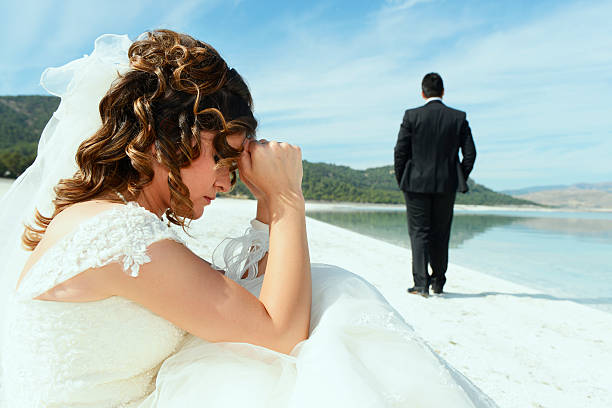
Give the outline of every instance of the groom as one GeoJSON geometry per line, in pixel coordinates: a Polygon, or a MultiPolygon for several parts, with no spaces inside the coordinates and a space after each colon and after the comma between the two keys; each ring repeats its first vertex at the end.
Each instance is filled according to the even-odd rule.
{"type": "Polygon", "coordinates": [[[414,285],[407,292],[428,297],[430,284],[434,293],[441,294],[446,280],[445,275],[448,263],[448,248],[456,191],[467,192],[467,180],[475,162],[476,152],[470,128],[466,119],[466,113],[446,106],[442,101],[444,90],[442,78],[436,73],[429,73],[422,79],[422,96],[425,100],[425,106],[407,110],[403,118],[394,152],[394,165],[397,182],[405,197],[412,253],[412,270],[414,285]],[[462,160],[459,160],[458,150],[461,149],[462,160]],[[432,276],[428,271],[428,264],[432,268],[432,276]]]}

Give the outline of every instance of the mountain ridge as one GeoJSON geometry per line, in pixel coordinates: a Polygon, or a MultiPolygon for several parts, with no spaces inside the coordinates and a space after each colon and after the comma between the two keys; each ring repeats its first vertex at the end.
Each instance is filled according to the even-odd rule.
{"type": "Polygon", "coordinates": [[[544,191],[557,190],[563,190],[573,188],[578,189],[603,191],[612,193],[612,181],[607,182],[591,183],[583,182],[566,185],[549,185],[533,186],[515,189],[502,190],[498,192],[510,195],[515,196],[544,191]]]}
{"type": "MultiPolygon", "coordinates": [[[[304,174],[302,188],[305,199],[319,201],[368,203],[377,204],[405,204],[403,193],[399,190],[392,165],[370,168],[363,170],[357,170],[347,166],[324,163],[314,163],[304,160],[303,164],[304,174]]],[[[456,204],[504,206],[511,205],[526,206],[543,206],[534,202],[498,193],[469,179],[468,184],[470,191],[465,194],[457,194],[456,204]]],[[[237,196],[253,197],[245,186],[239,181],[230,195],[237,196]]]]}
{"type": "MultiPolygon", "coordinates": [[[[397,186],[392,165],[359,170],[344,166],[326,163],[315,163],[304,160],[303,193],[307,200],[371,203],[404,204],[403,195],[397,186]]],[[[45,125],[61,101],[57,97],[36,95],[25,95],[23,96],[0,96],[0,176],[15,178],[25,170],[34,160],[40,135],[45,125]]],[[[457,195],[457,204],[504,205],[540,205],[533,202],[498,193],[469,179],[468,184],[470,188],[470,193],[457,195]]],[[[240,181],[230,195],[241,196],[251,196],[248,190],[240,181]]]]}
{"type": "Polygon", "coordinates": [[[516,198],[533,201],[546,206],[588,210],[605,210],[612,209],[612,182],[601,182],[597,183],[576,183],[568,185],[537,186],[514,190],[506,190],[506,193],[516,198]]]}

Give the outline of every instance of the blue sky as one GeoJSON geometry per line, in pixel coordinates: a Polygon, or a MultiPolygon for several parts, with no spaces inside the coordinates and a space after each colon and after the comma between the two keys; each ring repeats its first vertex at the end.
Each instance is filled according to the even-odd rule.
{"type": "Polygon", "coordinates": [[[393,163],[393,150],[404,109],[422,104],[419,81],[426,72],[439,72],[445,80],[447,104],[467,112],[479,153],[473,179],[497,190],[536,185],[612,181],[612,8],[612,1],[453,1],[449,0],[311,1],[294,2],[241,0],[107,1],[1,1],[3,14],[0,20],[0,95],[45,94],[38,82],[44,67],[61,65],[92,51],[95,38],[104,33],[128,34],[132,40],[143,31],[165,27],[185,32],[212,44],[246,79],[253,92],[260,136],[300,144],[306,160],[342,164],[361,169],[393,163]]]}

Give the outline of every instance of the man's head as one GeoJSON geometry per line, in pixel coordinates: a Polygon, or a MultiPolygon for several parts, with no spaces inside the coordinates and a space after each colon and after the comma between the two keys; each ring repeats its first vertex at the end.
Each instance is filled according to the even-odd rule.
{"type": "Polygon", "coordinates": [[[423,98],[440,97],[444,96],[444,90],[443,81],[440,75],[436,73],[429,73],[424,76],[422,83],[422,94],[423,98]]]}

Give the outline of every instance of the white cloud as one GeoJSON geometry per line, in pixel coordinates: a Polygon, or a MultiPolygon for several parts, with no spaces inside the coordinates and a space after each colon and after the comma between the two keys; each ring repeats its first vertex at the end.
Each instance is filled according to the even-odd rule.
{"type": "Polygon", "coordinates": [[[612,179],[612,166],[606,156],[612,151],[610,141],[612,122],[610,105],[612,57],[608,50],[612,49],[612,31],[606,17],[612,14],[612,3],[581,3],[529,24],[503,32],[494,33],[471,45],[457,50],[451,55],[440,57],[436,62],[447,69],[447,77],[454,88],[462,89],[457,96],[458,101],[477,103],[471,116],[481,145],[492,156],[480,160],[474,177],[496,184],[502,173],[515,178],[513,186],[522,186],[527,182],[519,176],[529,172],[534,179],[555,179],[559,182],[612,179]],[[503,149],[508,149],[511,153],[504,156],[503,149]]]}
{"type": "Polygon", "coordinates": [[[612,53],[612,32],[606,19],[612,12],[611,3],[581,3],[502,31],[491,31],[482,17],[440,15],[434,30],[429,19],[417,6],[389,13],[388,8],[398,4],[387,4],[378,12],[363,20],[362,29],[349,35],[333,34],[306,26],[294,26],[286,47],[261,59],[264,63],[251,69],[248,75],[255,94],[257,111],[262,118],[262,132],[306,146],[304,152],[308,159],[309,145],[317,148],[311,159],[323,156],[321,147],[329,143],[362,154],[341,155],[342,149],[330,149],[338,155],[327,160],[360,168],[391,163],[392,151],[403,110],[421,103],[419,88],[422,74],[434,70],[440,72],[446,80],[447,102],[467,111],[480,154],[474,176],[498,188],[521,186],[530,182],[523,177],[571,182],[588,179],[612,179],[612,167],[601,152],[609,143],[601,145],[604,138],[609,139],[612,125],[608,95],[612,93],[612,53]],[[372,141],[380,143],[379,156],[373,155],[372,141]],[[580,170],[568,168],[569,163],[578,166],[580,170]]]}
{"type": "MultiPolygon", "coordinates": [[[[200,0],[184,0],[180,2],[168,2],[166,9],[168,11],[163,14],[159,22],[160,27],[167,27],[179,31],[187,31],[186,28],[192,23],[193,19],[205,15],[217,6],[223,2],[220,0],[208,0],[204,1],[200,0]]],[[[234,6],[239,5],[239,0],[234,0],[234,6]]],[[[154,28],[160,28],[158,27],[151,27],[154,28]]]]}
{"type": "MultiPolygon", "coordinates": [[[[525,186],[527,174],[537,180],[558,179],[554,183],[612,179],[612,165],[605,155],[612,152],[611,121],[609,96],[612,92],[612,29],[606,18],[612,14],[611,2],[582,2],[558,7],[549,14],[514,23],[506,18],[503,25],[490,24],[488,12],[469,7],[456,14],[448,1],[436,4],[423,0],[385,1],[371,14],[329,19],[330,3],[316,3],[306,14],[268,13],[265,27],[254,22],[252,27],[229,27],[227,32],[208,32],[197,23],[222,8],[220,0],[175,2],[167,0],[152,7],[145,1],[68,2],[36,2],[29,0],[6,5],[6,21],[0,25],[0,44],[6,57],[0,63],[2,89],[16,89],[16,75],[50,65],[59,65],[90,51],[95,38],[103,32],[128,33],[133,37],[144,30],[167,26],[198,35],[198,30],[206,33],[205,37],[226,52],[227,43],[235,47],[227,60],[239,69],[253,89],[257,115],[261,120],[261,135],[303,145],[306,159],[334,162],[359,168],[392,163],[392,151],[404,108],[420,105],[420,81],[425,72],[439,71],[445,79],[447,104],[466,110],[480,151],[474,177],[497,188],[525,186]],[[28,30],[21,28],[27,20],[28,30]]],[[[247,7],[236,0],[231,7],[247,7]]]]}
{"type": "Polygon", "coordinates": [[[433,0],[385,0],[386,6],[383,10],[391,12],[403,10],[411,8],[420,3],[431,2],[433,0]]]}
{"type": "Polygon", "coordinates": [[[27,93],[44,91],[36,84],[15,84],[20,73],[29,70],[41,71],[47,66],[58,66],[92,51],[95,38],[105,33],[128,34],[134,39],[142,32],[164,26],[180,29],[186,26],[195,16],[205,14],[218,4],[220,0],[193,0],[178,2],[171,0],[156,1],[154,7],[147,1],[126,1],[122,0],[90,1],[77,0],[47,1],[22,0],[16,3],[6,3],[5,20],[0,26],[0,45],[4,55],[9,56],[0,61],[1,82],[2,89],[26,89],[27,93]],[[22,28],[25,23],[28,29],[22,28]]]}

